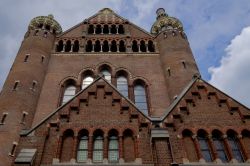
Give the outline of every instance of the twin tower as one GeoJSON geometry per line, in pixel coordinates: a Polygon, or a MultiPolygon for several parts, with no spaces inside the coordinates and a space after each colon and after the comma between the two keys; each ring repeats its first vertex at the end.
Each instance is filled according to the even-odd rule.
{"type": "MultiPolygon", "coordinates": [[[[145,82],[147,90],[148,109],[149,111],[148,116],[153,117],[158,117],[164,114],[164,110],[168,107],[188,84],[194,76],[199,76],[199,72],[181,23],[178,19],[168,16],[162,8],[157,10],[157,18],[151,29],[151,33],[149,33],[113,12],[112,10],[105,8],[100,11],[96,14],[64,32],[58,22],[54,19],[52,15],[37,17],[31,20],[14,62],[0,94],[0,159],[6,166],[10,165],[13,161],[15,150],[19,145],[20,132],[27,130],[34,126],[60,105],[62,93],[65,85],[64,82],[69,78],[74,78],[76,87],[80,89],[82,82],[82,74],[85,70],[91,70],[97,77],[103,65],[107,66],[112,78],[112,84],[117,77],[117,72],[122,70],[127,72],[128,80],[128,87],[133,89],[134,81],[139,79],[145,82]]],[[[129,96],[133,102],[132,92],[129,96]]]]}

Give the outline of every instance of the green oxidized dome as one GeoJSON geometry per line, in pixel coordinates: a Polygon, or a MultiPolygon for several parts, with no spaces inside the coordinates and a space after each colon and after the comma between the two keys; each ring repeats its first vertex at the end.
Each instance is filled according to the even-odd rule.
{"type": "Polygon", "coordinates": [[[50,26],[51,29],[55,31],[56,34],[58,34],[62,33],[62,29],[59,23],[55,20],[54,19],[53,15],[49,14],[51,15],[45,16],[39,16],[32,19],[30,23],[28,28],[31,29],[35,29],[39,27],[41,25],[46,26],[50,26]]]}
{"type": "Polygon", "coordinates": [[[158,34],[158,33],[167,29],[176,29],[180,31],[183,31],[183,26],[182,24],[177,18],[171,17],[166,14],[164,9],[162,8],[160,8],[156,11],[157,15],[157,19],[151,28],[151,33],[154,34],[158,34]]]}

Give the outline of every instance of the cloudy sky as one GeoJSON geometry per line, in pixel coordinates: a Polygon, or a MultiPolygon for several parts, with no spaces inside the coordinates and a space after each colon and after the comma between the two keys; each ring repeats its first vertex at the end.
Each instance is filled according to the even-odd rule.
{"type": "Polygon", "coordinates": [[[240,102],[250,107],[250,8],[250,0],[155,0],[67,0],[21,0],[0,0],[0,37],[0,89],[1,89],[18,50],[30,20],[36,16],[53,14],[55,18],[61,25],[64,31],[94,14],[101,9],[105,7],[111,8],[120,15],[149,31],[155,19],[155,12],[157,8],[163,7],[169,15],[179,18],[182,22],[201,73],[202,77],[240,102]]]}

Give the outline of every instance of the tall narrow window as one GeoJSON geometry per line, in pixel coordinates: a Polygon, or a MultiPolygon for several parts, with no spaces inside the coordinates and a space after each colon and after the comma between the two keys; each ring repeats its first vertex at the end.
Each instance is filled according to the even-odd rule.
{"type": "Polygon", "coordinates": [[[212,162],[212,158],[209,147],[207,138],[205,132],[201,131],[202,132],[198,132],[198,138],[197,136],[200,146],[201,150],[200,148],[203,158],[206,160],[204,161],[211,162],[212,162]]]}
{"type": "Polygon", "coordinates": [[[145,88],[143,84],[136,84],[134,87],[134,94],[135,100],[135,104],[144,114],[148,115],[148,107],[146,93],[145,88]]]}
{"type": "Polygon", "coordinates": [[[96,52],[100,52],[101,50],[101,45],[99,40],[98,39],[95,43],[94,50],[96,52]]]}
{"type": "Polygon", "coordinates": [[[108,25],[104,25],[103,32],[104,34],[108,34],[109,33],[109,29],[108,25]]]}
{"type": "Polygon", "coordinates": [[[117,81],[117,87],[118,91],[126,97],[128,97],[128,85],[127,78],[126,77],[121,75],[122,76],[118,76],[117,81]]]}
{"type": "Polygon", "coordinates": [[[126,50],[125,44],[123,40],[122,39],[119,43],[119,51],[121,52],[125,52],[126,50]]]}
{"type": "Polygon", "coordinates": [[[155,52],[155,50],[153,42],[150,40],[148,43],[148,51],[151,52],[155,52]]]}
{"type": "Polygon", "coordinates": [[[134,40],[132,43],[132,51],[134,52],[138,52],[139,51],[137,43],[138,42],[134,40]]]}
{"type": "Polygon", "coordinates": [[[118,138],[115,136],[111,136],[109,139],[109,150],[108,157],[110,162],[118,162],[119,156],[119,149],[118,138]]]}
{"type": "Polygon", "coordinates": [[[19,82],[20,81],[15,81],[15,83],[13,87],[13,90],[17,90],[17,89],[19,82]]]}
{"type": "Polygon", "coordinates": [[[108,69],[102,69],[101,72],[104,76],[105,79],[110,83],[111,83],[111,74],[108,69]]]}
{"type": "Polygon", "coordinates": [[[29,114],[27,112],[23,111],[23,113],[22,118],[20,123],[22,124],[26,124],[25,123],[26,116],[29,114]]]}
{"type": "Polygon", "coordinates": [[[5,112],[6,113],[3,113],[0,124],[4,124],[7,116],[9,114],[5,112]]]}
{"type": "Polygon", "coordinates": [[[74,85],[70,85],[66,87],[64,93],[62,101],[62,104],[64,104],[68,101],[74,96],[76,91],[76,87],[74,85]]]}
{"type": "Polygon", "coordinates": [[[140,41],[140,51],[142,52],[146,52],[146,46],[144,41],[142,41],[144,40],[140,41]]]}
{"type": "Polygon", "coordinates": [[[123,25],[119,25],[118,32],[120,34],[124,34],[124,30],[123,25]]]}
{"type": "Polygon", "coordinates": [[[213,134],[213,143],[216,149],[218,156],[219,160],[220,158],[222,162],[228,162],[228,158],[226,154],[225,148],[222,137],[221,138],[221,133],[220,133],[216,131],[214,131],[213,134]]]}
{"type": "Polygon", "coordinates": [[[93,47],[92,42],[91,40],[88,40],[86,47],[86,52],[91,52],[93,47]]]}
{"type": "Polygon", "coordinates": [[[30,89],[34,91],[37,84],[37,82],[35,81],[32,82],[32,87],[30,89]]]}
{"type": "Polygon", "coordinates": [[[41,56],[41,63],[44,63],[45,57],[46,56],[41,56]]]}
{"type": "Polygon", "coordinates": [[[80,162],[85,162],[87,160],[88,156],[88,137],[86,136],[82,136],[80,139],[78,147],[77,157],[77,161],[80,162]]]}
{"type": "Polygon", "coordinates": [[[93,161],[96,162],[102,162],[103,160],[103,137],[101,136],[97,136],[97,138],[96,136],[94,140],[93,155],[93,161]]]}
{"type": "Polygon", "coordinates": [[[70,52],[71,50],[71,41],[69,39],[66,43],[65,50],[65,52],[70,52]]]}
{"type": "Polygon", "coordinates": [[[109,50],[109,46],[108,41],[105,40],[103,43],[103,52],[108,52],[109,50]]]}
{"type": "Polygon", "coordinates": [[[13,145],[11,150],[9,154],[10,156],[14,156],[16,149],[16,148],[18,144],[17,142],[13,142],[13,145]]]}
{"type": "Polygon", "coordinates": [[[232,151],[233,157],[234,158],[239,162],[244,162],[244,160],[240,147],[238,140],[235,133],[230,132],[229,134],[228,132],[228,141],[232,151]]]}
{"type": "Polygon", "coordinates": [[[84,77],[82,84],[82,89],[84,89],[94,81],[92,80],[94,80],[92,76],[88,75],[84,77]]]}
{"type": "Polygon", "coordinates": [[[28,62],[28,61],[30,54],[26,54],[25,59],[24,57],[24,62],[28,62]]]}
{"type": "Polygon", "coordinates": [[[77,39],[75,42],[74,40],[73,51],[74,52],[78,52],[79,50],[79,41],[77,39]]]}
{"type": "Polygon", "coordinates": [[[89,25],[88,32],[88,34],[93,34],[94,32],[94,26],[93,25],[89,25]]]}
{"type": "Polygon", "coordinates": [[[64,45],[62,40],[60,40],[57,45],[56,50],[58,52],[64,51],[63,50],[64,45]]]}

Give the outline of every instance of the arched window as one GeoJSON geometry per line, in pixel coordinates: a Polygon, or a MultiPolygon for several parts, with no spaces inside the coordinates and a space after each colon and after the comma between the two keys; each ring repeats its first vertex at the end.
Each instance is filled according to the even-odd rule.
{"type": "Polygon", "coordinates": [[[116,25],[111,25],[111,34],[116,34],[116,25]]]}
{"type": "Polygon", "coordinates": [[[56,50],[58,52],[64,51],[63,50],[63,41],[61,39],[58,43],[56,50]]]}
{"type": "Polygon", "coordinates": [[[102,30],[102,29],[101,25],[97,25],[96,28],[96,34],[101,34],[102,30]]]}
{"type": "Polygon", "coordinates": [[[234,158],[239,162],[244,162],[244,160],[241,150],[238,139],[235,132],[230,130],[227,134],[228,138],[228,140],[230,147],[232,151],[233,157],[234,158]]]}
{"type": "Polygon", "coordinates": [[[120,34],[124,34],[124,30],[123,25],[119,25],[118,30],[119,35],[120,34]]]}
{"type": "Polygon", "coordinates": [[[153,42],[150,40],[148,43],[148,51],[151,52],[155,52],[155,50],[153,42]]]}
{"type": "Polygon", "coordinates": [[[93,47],[92,45],[92,41],[90,39],[87,43],[86,48],[86,52],[91,52],[93,47]]]}
{"type": "Polygon", "coordinates": [[[140,41],[140,48],[141,52],[146,52],[146,46],[144,41],[142,41],[144,40],[140,41]]]}
{"type": "Polygon", "coordinates": [[[125,162],[134,162],[135,160],[135,142],[133,132],[130,130],[128,129],[124,131],[123,136],[124,137],[123,140],[123,148],[124,158],[125,162]]]}
{"type": "Polygon", "coordinates": [[[207,137],[207,133],[205,131],[201,130],[200,131],[199,129],[197,138],[198,140],[200,145],[200,149],[203,157],[205,161],[210,162],[212,162],[212,157],[211,155],[209,146],[207,137]]]}
{"type": "Polygon", "coordinates": [[[183,142],[186,153],[189,161],[192,162],[196,162],[198,161],[198,157],[199,156],[195,155],[196,154],[196,150],[194,142],[192,137],[193,135],[193,133],[189,130],[185,129],[182,133],[183,138],[183,142]]]}
{"type": "Polygon", "coordinates": [[[73,98],[74,94],[75,96],[76,91],[76,87],[73,85],[69,85],[65,88],[64,93],[62,101],[62,104],[64,104],[72,98],[73,98]]]}
{"type": "Polygon", "coordinates": [[[123,40],[122,39],[119,43],[119,52],[125,52],[126,50],[125,44],[123,40]]]}
{"type": "Polygon", "coordinates": [[[94,26],[93,25],[89,25],[88,32],[88,34],[93,34],[94,32],[94,26]]]}
{"type": "Polygon", "coordinates": [[[116,41],[114,39],[111,43],[111,52],[117,52],[117,48],[116,41]]]}
{"type": "Polygon", "coordinates": [[[75,42],[74,40],[73,51],[74,52],[78,52],[79,50],[79,41],[77,39],[75,42]]]}
{"type": "Polygon", "coordinates": [[[109,29],[108,25],[104,25],[103,30],[103,34],[109,34],[109,29]]]}
{"type": "Polygon", "coordinates": [[[216,130],[212,132],[212,136],[214,147],[215,145],[215,149],[217,152],[219,160],[220,158],[222,162],[228,162],[228,158],[226,153],[224,144],[223,140],[222,135],[219,131],[216,130]]]}
{"type": "Polygon", "coordinates": [[[134,86],[134,92],[135,104],[138,108],[139,109],[146,115],[148,115],[148,106],[146,94],[145,84],[143,83],[139,83],[141,82],[137,83],[134,86]]]}
{"type": "Polygon", "coordinates": [[[118,75],[117,80],[117,87],[118,91],[126,97],[128,97],[128,83],[127,78],[123,75],[118,75]]]}
{"type": "Polygon", "coordinates": [[[73,145],[72,147],[74,140],[74,132],[70,129],[69,129],[65,131],[62,138],[61,152],[60,159],[61,162],[68,162],[73,158],[72,153],[68,153],[71,152],[73,152],[73,145]]]}
{"type": "Polygon", "coordinates": [[[103,43],[103,52],[108,52],[109,50],[109,46],[108,41],[105,40],[103,43]]]}
{"type": "Polygon", "coordinates": [[[138,42],[134,40],[132,43],[132,51],[134,52],[138,52],[139,51],[137,43],[138,42]]]}
{"type": "Polygon", "coordinates": [[[110,83],[111,83],[111,74],[109,70],[108,71],[108,67],[107,69],[106,67],[102,69],[101,72],[104,76],[105,79],[110,83]]]}
{"type": "Polygon", "coordinates": [[[65,50],[65,52],[67,52],[71,51],[71,41],[69,39],[66,43],[65,50]]]}
{"type": "Polygon", "coordinates": [[[82,136],[79,141],[77,153],[77,162],[85,162],[88,158],[88,136],[84,135],[86,136],[82,136]]]}
{"type": "Polygon", "coordinates": [[[82,83],[82,89],[84,89],[93,82],[94,79],[93,78],[91,75],[86,75],[83,80],[82,83]]]}
{"type": "Polygon", "coordinates": [[[93,162],[102,162],[103,160],[103,135],[102,131],[98,131],[100,130],[96,131],[95,130],[94,137],[93,152],[93,162]]]}
{"type": "Polygon", "coordinates": [[[100,52],[101,50],[101,45],[99,40],[98,39],[95,43],[94,50],[96,52],[100,52]]]}
{"type": "Polygon", "coordinates": [[[112,129],[109,133],[109,138],[108,153],[108,158],[110,162],[118,162],[119,158],[119,148],[118,137],[118,133],[117,131],[113,129],[113,131],[112,129]]]}

